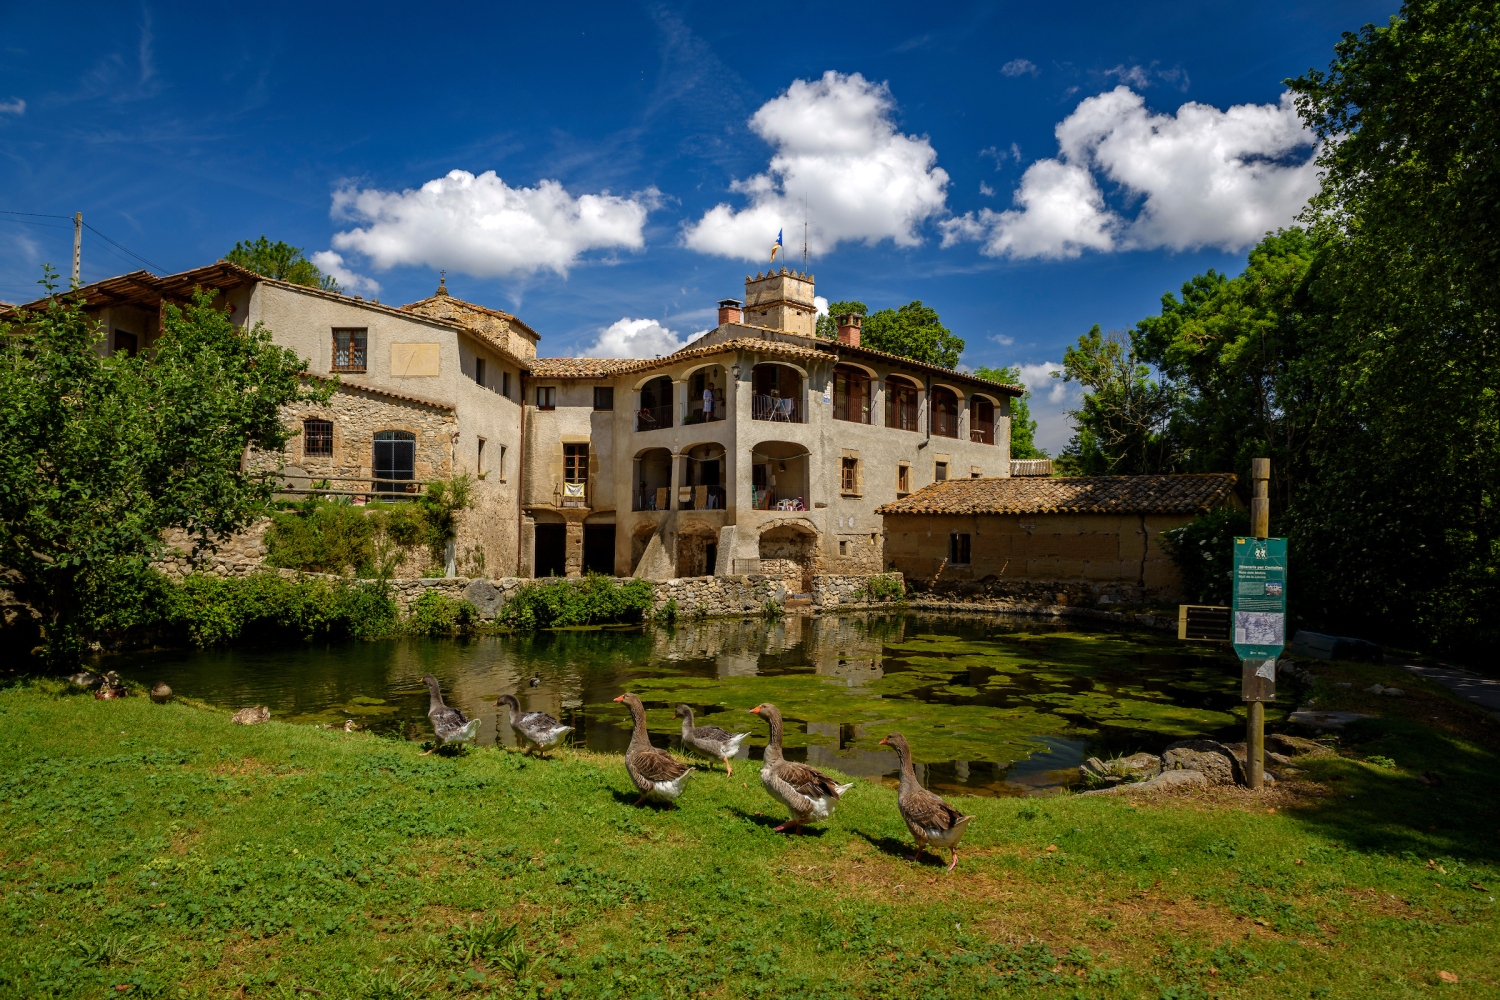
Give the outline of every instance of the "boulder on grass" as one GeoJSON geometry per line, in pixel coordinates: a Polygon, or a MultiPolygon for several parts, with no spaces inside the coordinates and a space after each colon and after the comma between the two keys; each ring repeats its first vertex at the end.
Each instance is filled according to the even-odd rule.
{"type": "Polygon", "coordinates": [[[1334,750],[1314,740],[1283,734],[1268,734],[1265,738],[1265,745],[1268,751],[1273,751],[1289,758],[1304,756],[1334,756],[1334,750]]]}
{"type": "Polygon", "coordinates": [[[1194,770],[1165,771],[1146,781],[1120,783],[1112,787],[1083,792],[1080,795],[1134,795],[1183,788],[1207,788],[1211,781],[1201,772],[1194,770]]]}
{"type": "Polygon", "coordinates": [[[1160,758],[1163,772],[1180,770],[1201,772],[1211,785],[1231,785],[1247,783],[1242,765],[1229,748],[1216,741],[1199,739],[1180,741],[1167,747],[1160,758]]]}

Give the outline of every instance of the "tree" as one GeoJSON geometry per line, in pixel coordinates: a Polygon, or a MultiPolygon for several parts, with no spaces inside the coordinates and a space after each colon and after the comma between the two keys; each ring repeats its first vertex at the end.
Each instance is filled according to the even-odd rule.
{"type": "Polygon", "coordinates": [[[263,234],[257,241],[238,241],[224,259],[267,277],[334,292],[342,291],[334,278],[325,274],[313,263],[303,256],[303,250],[281,241],[272,244],[263,234]]]}
{"type": "MultiPolygon", "coordinates": [[[[105,357],[97,348],[104,332],[84,315],[81,298],[56,295],[41,312],[23,314],[0,333],[0,489],[0,564],[20,574],[17,593],[42,614],[46,656],[54,667],[78,662],[91,616],[111,601],[111,586],[132,579],[162,549],[162,532],[170,526],[186,530],[203,546],[246,525],[265,510],[273,484],[240,471],[246,447],[280,450],[289,434],[278,414],[282,405],[302,399],[325,398],[331,389],[303,390],[305,363],[289,350],[273,345],[266,329],[238,330],[214,304],[212,295],[199,292],[186,307],[164,306],[161,335],[148,353],[105,357]]],[[[57,288],[50,270],[43,282],[50,293],[57,288]]]]}
{"type": "MultiPolygon", "coordinates": [[[[1035,446],[1034,439],[1037,423],[1030,414],[1028,401],[1032,395],[1029,389],[1024,395],[1012,398],[1010,402],[1010,458],[1015,459],[1049,458],[1048,454],[1035,446]]],[[[1005,367],[980,367],[973,372],[976,376],[997,382],[1025,387],[1018,366],[1005,367]]]]}
{"type": "Polygon", "coordinates": [[[836,339],[836,317],[845,313],[856,313],[863,316],[861,339],[862,346],[950,369],[956,368],[966,343],[942,325],[938,313],[917,299],[896,309],[884,309],[871,314],[863,302],[850,300],[830,303],[827,315],[817,318],[817,335],[825,339],[836,339]]]}
{"type": "Polygon", "coordinates": [[[1307,214],[1318,258],[1310,284],[1330,305],[1328,324],[1307,362],[1321,405],[1309,448],[1318,467],[1316,478],[1298,493],[1290,516],[1296,546],[1317,556],[1306,565],[1315,610],[1331,623],[1436,644],[1437,648],[1492,656],[1500,631],[1500,392],[1500,184],[1500,116],[1495,113],[1500,64],[1500,8],[1491,0],[1409,0],[1389,24],[1343,35],[1328,69],[1289,81],[1301,116],[1321,139],[1322,188],[1307,214]]]}
{"type": "Polygon", "coordinates": [[[1181,455],[1168,425],[1179,397],[1177,387],[1167,380],[1152,380],[1150,367],[1143,363],[1129,338],[1118,334],[1103,335],[1097,324],[1064,352],[1064,379],[1082,384],[1086,392],[1079,410],[1070,411],[1078,430],[1058,460],[1063,472],[1090,475],[1140,475],[1175,471],[1181,455]]]}

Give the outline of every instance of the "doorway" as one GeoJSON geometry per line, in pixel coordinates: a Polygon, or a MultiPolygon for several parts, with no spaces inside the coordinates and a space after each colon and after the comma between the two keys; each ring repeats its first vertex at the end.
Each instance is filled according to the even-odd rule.
{"type": "Polygon", "coordinates": [[[565,524],[539,523],[535,525],[535,564],[534,577],[566,576],[566,528],[565,524]]]}
{"type": "Polygon", "coordinates": [[[597,573],[614,576],[614,556],[616,532],[616,526],[612,524],[591,525],[585,524],[583,530],[583,568],[585,573],[597,573]]]}

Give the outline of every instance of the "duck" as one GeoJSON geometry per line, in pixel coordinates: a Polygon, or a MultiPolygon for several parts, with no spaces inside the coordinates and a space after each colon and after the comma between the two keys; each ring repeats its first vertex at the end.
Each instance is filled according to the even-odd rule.
{"type": "Polygon", "coordinates": [[[929,843],[937,847],[948,847],[953,855],[946,871],[953,872],[958,860],[958,845],[969,823],[975,818],[971,815],[962,815],[934,793],[922,787],[916,775],[909,746],[902,733],[893,733],[878,742],[895,750],[900,760],[900,782],[897,804],[902,817],[915,839],[916,849],[908,860],[916,861],[929,843]]]}
{"type": "Polygon", "coordinates": [[[432,724],[436,741],[433,747],[421,755],[430,754],[443,744],[468,742],[475,738],[479,724],[478,718],[470,720],[458,709],[445,705],[438,680],[430,674],[421,678],[430,691],[430,704],[428,717],[432,724]]]}
{"type": "Polygon", "coordinates": [[[159,704],[165,704],[171,700],[173,696],[173,691],[164,681],[157,681],[150,690],[150,697],[153,702],[159,704]]]}
{"type": "Polygon", "coordinates": [[[267,706],[254,706],[240,709],[233,714],[230,721],[235,724],[246,725],[251,725],[263,723],[269,720],[271,714],[267,706]]]}
{"type": "Polygon", "coordinates": [[[732,758],[737,754],[742,743],[751,734],[747,733],[732,734],[717,726],[695,726],[693,709],[685,704],[679,704],[675,711],[676,717],[682,719],[682,739],[684,747],[690,747],[710,757],[722,760],[725,764],[728,776],[732,776],[732,758]]]}
{"type": "Polygon", "coordinates": [[[540,674],[534,674],[532,678],[529,679],[528,684],[529,686],[534,688],[539,686],[541,682],[540,674]]]}
{"type": "Polygon", "coordinates": [[[102,684],[104,677],[97,673],[86,669],[69,676],[68,681],[75,686],[88,690],[96,689],[102,684]]]}
{"type": "Polygon", "coordinates": [[[528,752],[533,745],[545,757],[545,751],[560,742],[567,733],[573,731],[574,727],[561,724],[559,720],[547,713],[537,711],[522,713],[518,701],[514,695],[507,694],[500,696],[496,703],[497,707],[506,707],[509,712],[509,724],[528,752]]]}
{"type": "Polygon", "coordinates": [[[838,801],[854,784],[840,784],[827,775],[810,766],[785,760],[782,748],[782,717],[775,704],[763,703],[748,711],[763,717],[769,724],[770,736],[760,774],[762,783],[768,793],[786,806],[791,815],[790,820],[774,828],[774,832],[782,832],[790,828],[795,835],[805,823],[824,820],[830,817],[838,801]]]}
{"type": "Polygon", "coordinates": [[[129,696],[129,692],[115,671],[108,671],[103,677],[99,686],[95,691],[95,698],[101,700],[108,700],[122,698],[129,696]]]}
{"type": "Polygon", "coordinates": [[[641,793],[634,805],[640,806],[649,796],[671,803],[682,794],[686,781],[696,769],[679,761],[663,750],[653,747],[649,741],[644,708],[637,695],[627,692],[615,698],[614,702],[623,702],[631,712],[633,720],[633,732],[625,757],[626,768],[632,780],[641,793]]]}

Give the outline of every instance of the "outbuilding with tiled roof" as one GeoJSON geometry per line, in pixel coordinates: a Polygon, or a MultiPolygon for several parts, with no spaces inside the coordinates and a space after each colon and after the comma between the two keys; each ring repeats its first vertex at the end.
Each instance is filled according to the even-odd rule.
{"type": "Polygon", "coordinates": [[[1112,603],[1120,601],[1169,600],[1180,596],[1181,578],[1161,535],[1217,508],[1241,506],[1232,474],[1134,476],[973,478],[936,482],[877,509],[884,521],[887,568],[901,571],[917,587],[942,592],[979,592],[1044,600],[1048,603],[1112,603]]]}

